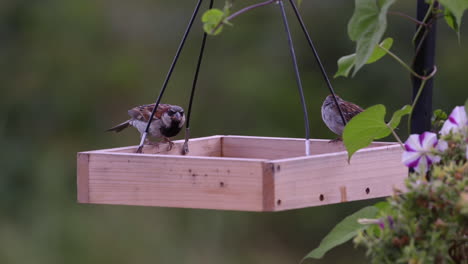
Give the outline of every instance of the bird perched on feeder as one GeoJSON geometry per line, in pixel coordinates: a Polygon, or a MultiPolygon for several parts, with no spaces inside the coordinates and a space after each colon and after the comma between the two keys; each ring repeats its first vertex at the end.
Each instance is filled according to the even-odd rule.
{"type": "MultiPolygon", "coordinates": [[[[323,120],[327,127],[333,132],[339,136],[337,139],[330,141],[331,142],[337,141],[341,141],[344,128],[344,124],[337,106],[331,94],[326,97],[323,103],[321,110],[323,120]]],[[[359,106],[350,102],[345,101],[336,95],[337,101],[341,109],[346,122],[348,122],[355,116],[364,110],[359,106]]]]}
{"type": "MultiPolygon", "coordinates": [[[[159,104],[157,109],[154,114],[154,117],[149,128],[148,133],[149,136],[157,139],[163,139],[159,142],[152,142],[147,139],[145,141],[146,144],[157,145],[160,143],[169,143],[168,150],[171,150],[174,144],[169,138],[176,136],[179,133],[185,122],[185,117],[183,108],[177,105],[163,104],[159,104]]],[[[143,105],[132,108],[128,112],[130,119],[118,125],[107,130],[108,131],[112,131],[119,132],[128,127],[133,126],[139,131],[142,136],[144,133],[155,105],[156,104],[150,104],[148,105],[143,105]]]]}

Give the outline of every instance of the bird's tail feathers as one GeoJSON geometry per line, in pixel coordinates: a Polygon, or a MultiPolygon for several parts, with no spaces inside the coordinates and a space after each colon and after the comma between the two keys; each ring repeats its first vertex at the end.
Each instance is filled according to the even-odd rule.
{"type": "Polygon", "coordinates": [[[105,131],[108,131],[106,132],[114,131],[118,133],[119,132],[130,126],[130,120],[128,120],[111,128],[105,131]]]}

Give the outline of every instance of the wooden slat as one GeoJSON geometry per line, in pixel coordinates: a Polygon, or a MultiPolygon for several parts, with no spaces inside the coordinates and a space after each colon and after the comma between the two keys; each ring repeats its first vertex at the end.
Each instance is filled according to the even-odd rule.
{"type": "Polygon", "coordinates": [[[263,211],[274,211],[275,207],[275,191],[274,170],[274,164],[272,163],[263,163],[263,183],[262,187],[263,203],[263,211]]]}
{"type": "MultiPolygon", "coordinates": [[[[305,139],[287,138],[263,137],[235,136],[224,136],[222,140],[222,152],[224,157],[260,158],[265,159],[280,159],[304,156],[305,152],[305,139]]],[[[345,151],[345,147],[341,141],[335,142],[330,142],[330,140],[314,139],[310,139],[310,146],[311,154],[314,155],[336,152],[345,151]]],[[[375,147],[389,145],[395,143],[375,142],[368,147],[375,147]]]]}
{"type": "Polygon", "coordinates": [[[263,211],[263,195],[262,191],[263,181],[263,160],[232,159],[201,157],[171,156],[158,155],[91,152],[89,162],[89,203],[176,207],[199,208],[230,210],[263,211]]]}
{"type": "Polygon", "coordinates": [[[191,139],[190,144],[190,155],[184,157],[178,153],[184,140],[177,141],[175,149],[158,154],[150,147],[145,149],[145,154],[135,154],[136,146],[78,153],[78,202],[85,203],[114,204],[175,207],[251,211],[277,211],[387,196],[391,195],[393,187],[403,188],[407,170],[401,163],[401,148],[391,143],[373,143],[373,147],[358,151],[349,164],[342,143],[328,143],[328,140],[311,140],[312,156],[304,157],[304,139],[251,137],[239,136],[214,136],[205,138],[191,139]]]}
{"type": "Polygon", "coordinates": [[[89,154],[85,153],[78,153],[77,158],[77,198],[79,203],[88,203],[89,201],[89,154]]]}
{"type": "Polygon", "coordinates": [[[323,205],[342,202],[383,197],[392,195],[394,186],[404,190],[404,181],[408,173],[407,169],[401,162],[402,149],[397,145],[382,147],[360,150],[353,157],[350,164],[347,163],[347,152],[325,154],[316,156],[286,159],[271,162],[275,164],[275,200],[281,200],[280,204],[276,204],[276,211],[323,205]]]}
{"type": "MultiPolygon", "coordinates": [[[[208,137],[196,138],[189,140],[189,152],[187,156],[210,156],[217,157],[221,156],[221,140],[222,136],[212,136],[208,137]]],[[[158,154],[177,155],[181,155],[182,151],[182,147],[185,140],[176,140],[178,141],[173,141],[175,144],[171,150],[172,151],[167,151],[168,144],[162,144],[157,147],[155,146],[145,145],[143,149],[143,153],[150,154],[158,154]]],[[[99,150],[99,152],[114,152],[131,153],[135,153],[138,147],[139,146],[129,146],[131,147],[126,147],[109,149],[99,150]]]]}

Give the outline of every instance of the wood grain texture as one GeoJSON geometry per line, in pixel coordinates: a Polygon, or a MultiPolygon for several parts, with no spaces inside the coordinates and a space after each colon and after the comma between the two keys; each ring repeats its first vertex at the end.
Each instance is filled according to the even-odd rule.
{"type": "Polygon", "coordinates": [[[263,160],[230,159],[198,157],[173,156],[115,153],[94,153],[90,155],[89,169],[90,173],[89,182],[89,203],[153,206],[219,209],[228,210],[263,211],[262,177],[263,171],[263,160]]]}
{"type": "Polygon", "coordinates": [[[268,163],[264,162],[263,165],[263,179],[262,177],[263,184],[262,188],[263,202],[263,206],[262,211],[274,211],[275,207],[275,192],[274,194],[275,189],[274,172],[275,168],[273,163],[268,163]]]}
{"type": "MultiPolygon", "coordinates": [[[[217,157],[221,157],[221,140],[222,136],[209,136],[211,137],[195,138],[189,140],[189,152],[186,156],[198,156],[217,157]]],[[[161,144],[158,146],[149,145],[145,145],[143,149],[143,153],[148,154],[154,154],[177,155],[181,155],[182,151],[182,147],[185,140],[179,140],[173,141],[175,146],[169,151],[167,150],[168,144],[161,144]]],[[[131,147],[125,147],[100,150],[98,151],[102,152],[112,152],[131,153],[135,153],[138,147],[139,146],[129,146],[131,147]]]]}
{"type": "MultiPolygon", "coordinates": [[[[305,139],[289,138],[261,137],[241,136],[225,136],[222,140],[223,144],[222,145],[223,149],[222,152],[224,157],[260,158],[273,160],[304,156],[305,150],[305,139]]],[[[310,139],[310,145],[311,155],[316,155],[320,154],[345,151],[345,147],[341,141],[335,142],[328,142],[331,140],[315,139],[310,139]]],[[[376,142],[368,147],[375,147],[388,145],[394,143],[376,142]]]]}
{"type": "Polygon", "coordinates": [[[337,203],[344,201],[351,201],[390,196],[393,192],[394,187],[404,189],[404,181],[408,173],[407,169],[401,162],[402,148],[397,145],[365,149],[358,151],[353,157],[350,164],[347,163],[347,152],[325,154],[314,156],[271,161],[282,168],[275,172],[275,191],[276,199],[281,199],[282,203],[276,206],[276,211],[337,203]]]}
{"type": "Polygon", "coordinates": [[[349,164],[342,142],[331,143],[327,140],[311,140],[311,156],[302,156],[304,149],[304,139],[233,136],[214,136],[190,140],[190,155],[184,156],[179,154],[184,140],[177,141],[174,149],[170,151],[160,150],[159,155],[153,147],[145,147],[145,154],[135,154],[136,146],[78,153],[78,202],[85,203],[134,205],[250,211],[278,211],[388,196],[393,193],[393,186],[404,190],[404,180],[407,176],[407,170],[401,163],[402,148],[392,143],[373,143],[372,147],[358,151],[349,164]]]}
{"type": "Polygon", "coordinates": [[[88,203],[89,201],[89,155],[91,154],[83,153],[78,153],[77,158],[77,199],[79,203],[88,203]]]}

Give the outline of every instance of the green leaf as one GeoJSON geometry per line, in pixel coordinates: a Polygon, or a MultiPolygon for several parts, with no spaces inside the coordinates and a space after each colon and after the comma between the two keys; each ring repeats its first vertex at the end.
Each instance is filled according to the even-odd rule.
{"type": "MultiPolygon", "coordinates": [[[[351,54],[346,56],[341,57],[338,61],[338,70],[334,76],[334,78],[341,76],[347,77],[352,68],[355,66],[355,60],[356,56],[355,54],[351,54]]],[[[366,64],[368,64],[373,63],[377,61],[387,54],[386,50],[390,50],[391,47],[393,43],[393,39],[391,38],[387,38],[379,44],[377,45],[369,59],[366,64]],[[378,48],[381,47],[385,49],[378,48]]]]}
{"type": "Polygon", "coordinates": [[[468,0],[439,0],[439,3],[444,6],[445,10],[445,19],[448,25],[452,28],[458,33],[459,31],[459,27],[460,27],[463,14],[468,7],[468,0]]]}
{"type": "Polygon", "coordinates": [[[374,206],[369,206],[360,210],[349,216],[344,219],[333,228],[330,232],[321,242],[318,248],[315,249],[305,256],[303,260],[312,258],[313,259],[319,259],[323,257],[329,250],[350,240],[357,235],[358,232],[367,227],[358,223],[358,219],[363,218],[375,218],[379,210],[374,206]]]}
{"type": "Polygon", "coordinates": [[[392,118],[389,123],[388,123],[391,128],[394,129],[398,126],[400,122],[402,117],[411,113],[412,110],[412,106],[408,105],[405,105],[402,109],[398,110],[393,114],[392,118]]]}
{"type": "Polygon", "coordinates": [[[458,35],[460,30],[459,23],[458,25],[456,19],[454,15],[449,9],[445,9],[444,12],[444,18],[449,27],[453,29],[458,35]]]}
{"type": "Polygon", "coordinates": [[[207,34],[214,35],[221,33],[223,26],[223,21],[225,17],[225,13],[222,11],[218,9],[210,9],[204,13],[202,17],[203,27],[204,30],[207,34]]]}
{"type": "Polygon", "coordinates": [[[393,42],[393,38],[389,38],[391,37],[384,39],[381,43],[376,46],[373,52],[366,63],[366,64],[370,64],[375,62],[379,60],[387,54],[387,50],[391,50],[390,49],[392,46],[393,42]]]}
{"type": "Polygon", "coordinates": [[[374,206],[378,209],[380,210],[378,211],[385,211],[390,208],[390,203],[387,201],[383,201],[376,203],[374,206]]]}
{"type": "Polygon", "coordinates": [[[334,76],[334,78],[341,76],[347,77],[349,74],[349,73],[354,66],[355,64],[355,59],[356,55],[355,54],[351,54],[346,56],[341,57],[338,61],[338,69],[334,76]]]}
{"type": "Polygon", "coordinates": [[[386,110],[384,105],[379,104],[369,108],[352,118],[349,123],[345,126],[343,134],[343,141],[348,153],[348,162],[356,151],[369,145],[375,139],[379,139],[388,136],[391,132],[384,121],[386,110]]]}
{"type": "Polygon", "coordinates": [[[447,120],[448,116],[446,112],[440,109],[436,109],[438,110],[435,110],[431,119],[432,124],[433,124],[434,126],[435,122],[440,122],[438,121],[445,122],[443,121],[447,120]]]}
{"type": "Polygon", "coordinates": [[[387,24],[387,20],[386,16],[389,8],[396,0],[355,0],[355,10],[351,19],[348,25],[348,32],[350,39],[356,42],[356,60],[353,74],[354,76],[364,64],[368,61],[377,45],[385,32],[387,24]]]}

